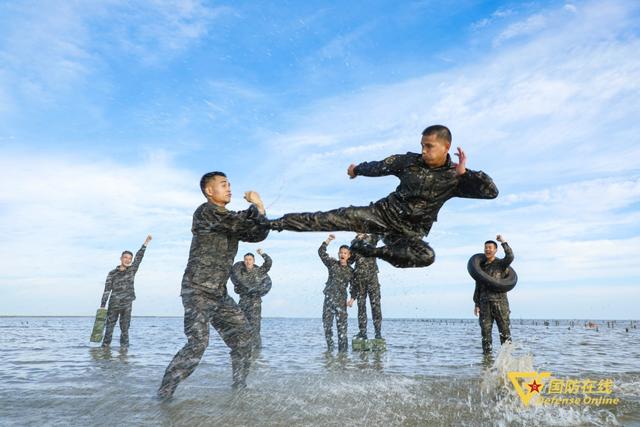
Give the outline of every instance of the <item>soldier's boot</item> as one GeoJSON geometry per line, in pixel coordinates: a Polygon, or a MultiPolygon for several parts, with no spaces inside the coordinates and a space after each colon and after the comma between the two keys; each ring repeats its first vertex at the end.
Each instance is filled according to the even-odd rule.
{"type": "Polygon", "coordinates": [[[492,344],[491,342],[487,340],[483,340],[482,342],[483,354],[488,355],[492,353],[492,344]]]}
{"type": "Polygon", "coordinates": [[[367,339],[367,335],[366,331],[360,331],[356,336],[357,338],[366,340],[367,339]]]}
{"type": "Polygon", "coordinates": [[[383,339],[383,338],[380,331],[379,330],[375,332],[375,339],[383,339]]]}
{"type": "Polygon", "coordinates": [[[339,340],[338,347],[338,352],[340,353],[344,353],[348,351],[348,343],[346,339],[342,340],[339,340]]]}
{"type": "Polygon", "coordinates": [[[283,231],[284,227],[283,220],[281,219],[276,219],[274,220],[269,220],[269,228],[272,230],[280,232],[283,231]]]}
{"type": "Polygon", "coordinates": [[[376,247],[366,242],[362,239],[357,239],[350,245],[350,251],[356,253],[365,257],[372,257],[376,256],[376,247]]]}

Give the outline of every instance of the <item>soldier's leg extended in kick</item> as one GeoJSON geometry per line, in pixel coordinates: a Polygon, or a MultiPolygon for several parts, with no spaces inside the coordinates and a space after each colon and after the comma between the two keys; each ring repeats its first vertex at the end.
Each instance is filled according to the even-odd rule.
{"type": "Polygon", "coordinates": [[[366,256],[372,256],[380,258],[397,267],[423,267],[431,265],[435,259],[435,253],[429,245],[422,240],[422,236],[428,233],[428,229],[423,233],[402,234],[387,216],[382,208],[372,205],[364,207],[354,207],[340,208],[325,212],[285,214],[282,218],[271,221],[271,229],[280,231],[284,230],[301,232],[306,231],[352,231],[360,233],[374,233],[384,235],[383,241],[386,245],[378,248],[357,240],[350,250],[366,256]]]}

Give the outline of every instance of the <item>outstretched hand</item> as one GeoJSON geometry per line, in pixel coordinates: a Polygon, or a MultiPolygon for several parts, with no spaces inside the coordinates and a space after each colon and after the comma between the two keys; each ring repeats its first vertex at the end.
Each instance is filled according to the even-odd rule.
{"type": "Polygon", "coordinates": [[[465,152],[460,148],[462,147],[457,147],[457,153],[453,154],[458,157],[458,161],[459,160],[457,164],[455,164],[456,176],[460,176],[466,173],[466,162],[467,158],[465,152]]]}
{"type": "Polygon", "coordinates": [[[149,234],[146,238],[143,244],[145,246],[149,245],[148,244],[152,239],[152,235],[149,234]]]}
{"type": "Polygon", "coordinates": [[[328,244],[335,239],[335,235],[334,234],[330,234],[326,240],[324,241],[328,244]]]}
{"type": "Polygon", "coordinates": [[[356,165],[355,164],[351,164],[348,168],[347,173],[349,175],[350,179],[355,179],[357,175],[356,176],[355,169],[356,165]]]}
{"type": "Polygon", "coordinates": [[[260,255],[262,255],[264,252],[260,247],[256,252],[260,255]]]}

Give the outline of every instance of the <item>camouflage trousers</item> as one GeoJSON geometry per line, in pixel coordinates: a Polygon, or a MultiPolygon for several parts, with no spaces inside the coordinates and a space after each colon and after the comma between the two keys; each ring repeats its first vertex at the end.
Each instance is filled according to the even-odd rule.
{"type": "Polygon", "coordinates": [[[348,350],[347,325],[347,314],[346,301],[334,302],[331,297],[325,296],[323,308],[323,324],[327,346],[329,351],[333,350],[334,346],[332,327],[334,316],[336,320],[338,337],[338,351],[345,352],[348,350]]]}
{"type": "Polygon", "coordinates": [[[492,347],[492,328],[495,319],[500,335],[500,340],[501,344],[507,341],[511,341],[510,326],[510,318],[509,320],[510,311],[508,301],[506,298],[496,301],[480,301],[479,308],[480,306],[479,320],[482,337],[482,347],[485,354],[491,353],[492,347]]]}
{"type": "Polygon", "coordinates": [[[251,335],[249,326],[243,313],[234,300],[228,294],[221,297],[211,297],[200,291],[189,288],[183,289],[182,300],[185,311],[184,320],[184,331],[188,341],[184,346],[174,357],[165,372],[159,392],[162,397],[168,397],[172,395],[179,382],[188,377],[197,367],[209,343],[209,325],[213,326],[227,346],[231,349],[230,353],[233,373],[233,388],[244,387],[251,361],[251,335]]]}
{"type": "Polygon", "coordinates": [[[431,225],[421,225],[421,231],[408,234],[401,232],[397,224],[390,220],[383,207],[373,204],[369,206],[340,208],[325,212],[305,213],[289,213],[279,219],[271,221],[271,228],[275,230],[304,231],[352,231],[360,233],[371,233],[382,234],[385,245],[379,248],[372,249],[371,253],[362,255],[367,256],[373,256],[384,260],[397,267],[403,268],[412,267],[423,267],[431,265],[435,259],[435,253],[429,245],[422,240],[422,236],[427,235],[431,225]]]}
{"type": "Polygon", "coordinates": [[[257,350],[261,348],[261,305],[262,299],[258,297],[251,297],[241,296],[239,302],[239,306],[243,312],[249,324],[251,331],[251,341],[253,350],[257,350]]]}
{"type": "Polygon", "coordinates": [[[362,280],[355,281],[359,291],[357,299],[358,309],[358,319],[359,331],[362,336],[366,336],[367,332],[367,320],[366,301],[368,296],[370,302],[372,318],[376,337],[381,336],[381,323],[382,319],[381,308],[381,304],[380,285],[376,276],[366,281],[362,280]]]}
{"type": "Polygon", "coordinates": [[[120,346],[129,346],[129,336],[128,332],[130,325],[132,309],[132,302],[124,303],[112,303],[110,302],[107,310],[106,329],[102,344],[106,346],[111,344],[113,334],[116,322],[119,320],[120,332],[121,330],[120,339],[120,346]]]}

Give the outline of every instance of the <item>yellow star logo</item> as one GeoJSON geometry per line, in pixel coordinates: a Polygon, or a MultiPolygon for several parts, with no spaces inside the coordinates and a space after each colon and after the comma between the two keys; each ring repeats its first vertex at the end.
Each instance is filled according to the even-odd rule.
{"type": "Polygon", "coordinates": [[[528,405],[533,396],[540,393],[540,391],[544,388],[544,384],[543,380],[551,376],[551,372],[541,372],[539,373],[534,371],[532,372],[509,372],[508,376],[514,386],[514,388],[525,405],[528,405]],[[528,386],[531,390],[527,390],[528,386]]]}

